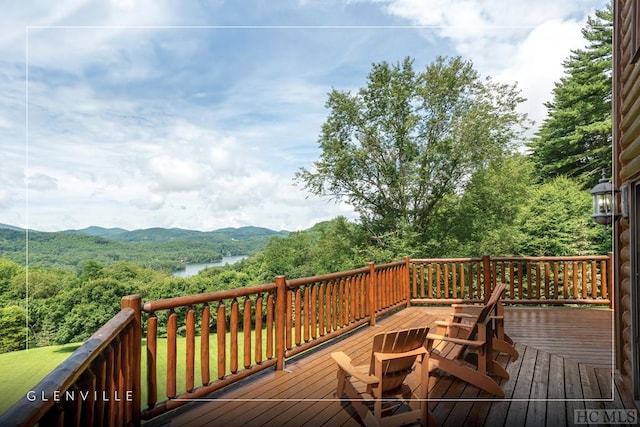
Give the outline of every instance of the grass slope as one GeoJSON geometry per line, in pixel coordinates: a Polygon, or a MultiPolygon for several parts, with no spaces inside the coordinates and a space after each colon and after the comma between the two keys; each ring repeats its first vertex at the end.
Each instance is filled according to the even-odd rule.
{"type": "MultiPolygon", "coordinates": [[[[0,354],[0,415],[21,399],[25,398],[29,391],[33,390],[40,396],[40,392],[34,389],[40,381],[75,351],[82,344],[68,344],[59,346],[51,346],[0,354]]],[[[166,400],[166,392],[167,340],[163,338],[158,338],[157,369],[158,401],[166,400]]],[[[186,375],[186,339],[182,337],[177,337],[177,394],[186,391],[185,381],[186,375]]],[[[142,409],[147,407],[146,360],[146,341],[143,339],[141,365],[142,369],[141,400],[142,409]]],[[[215,333],[210,335],[210,381],[217,379],[217,342],[215,333]]],[[[196,337],[195,360],[195,379],[194,383],[196,387],[202,385],[200,367],[200,337],[196,337]]],[[[243,369],[244,346],[241,331],[238,336],[238,365],[239,371],[243,369]]],[[[226,334],[227,351],[226,364],[228,375],[230,363],[230,334],[226,334]]],[[[252,356],[255,352],[255,345],[252,341],[252,356]]],[[[263,339],[267,334],[263,331],[263,339]]],[[[267,359],[263,354],[263,360],[267,359]]]]}

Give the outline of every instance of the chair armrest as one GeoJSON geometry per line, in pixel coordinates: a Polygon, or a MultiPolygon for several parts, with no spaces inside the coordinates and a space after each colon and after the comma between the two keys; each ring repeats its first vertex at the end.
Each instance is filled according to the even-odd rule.
{"type": "Polygon", "coordinates": [[[451,342],[457,344],[470,346],[475,347],[479,347],[484,345],[486,341],[473,340],[469,340],[457,338],[434,334],[428,334],[427,337],[429,339],[444,341],[451,342]]]}
{"type": "Polygon", "coordinates": [[[454,308],[478,308],[482,307],[481,305],[477,304],[470,304],[458,303],[454,303],[456,304],[451,304],[451,307],[454,308]]]}
{"type": "Polygon", "coordinates": [[[473,324],[465,323],[450,322],[444,321],[437,321],[434,323],[438,326],[448,327],[451,326],[458,327],[466,329],[471,329],[473,326],[473,324]]]}
{"type": "Polygon", "coordinates": [[[390,360],[407,357],[421,355],[427,353],[427,349],[424,347],[419,347],[419,348],[405,352],[399,353],[392,353],[374,352],[374,355],[377,360],[382,361],[390,360]]]}
{"type": "Polygon", "coordinates": [[[352,359],[345,354],[346,353],[340,351],[331,353],[331,356],[336,362],[340,368],[348,374],[356,378],[366,384],[371,385],[379,383],[379,379],[372,375],[370,375],[354,366],[351,362],[352,359]]]}
{"type": "Polygon", "coordinates": [[[467,318],[476,318],[479,316],[472,314],[460,312],[453,312],[455,313],[450,313],[451,318],[452,317],[467,318]]]}

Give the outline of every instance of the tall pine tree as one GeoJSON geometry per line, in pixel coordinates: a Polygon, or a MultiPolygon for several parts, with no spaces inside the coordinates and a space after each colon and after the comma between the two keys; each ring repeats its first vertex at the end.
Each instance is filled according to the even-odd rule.
{"type": "Polygon", "coordinates": [[[541,181],[562,175],[575,178],[583,188],[590,188],[598,182],[602,168],[611,171],[611,105],[612,83],[611,77],[612,57],[612,12],[610,3],[605,9],[596,11],[595,18],[589,17],[586,26],[582,31],[583,36],[587,41],[586,48],[574,50],[568,59],[564,61],[565,76],[557,82],[553,91],[553,101],[545,104],[548,110],[547,117],[539,129],[529,146],[531,154],[541,181]]]}

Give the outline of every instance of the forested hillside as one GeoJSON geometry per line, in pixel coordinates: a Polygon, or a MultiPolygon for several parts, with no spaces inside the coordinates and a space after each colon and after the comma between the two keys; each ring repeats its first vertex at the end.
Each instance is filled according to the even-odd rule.
{"type": "Polygon", "coordinates": [[[263,250],[270,238],[276,236],[285,237],[288,233],[284,231],[278,232],[259,227],[229,228],[208,232],[188,230],[156,228],[132,231],[94,227],[82,230],[72,230],[60,232],[41,232],[30,230],[28,234],[19,228],[6,226],[0,228],[0,256],[25,265],[28,256],[29,265],[35,267],[80,269],[85,262],[92,260],[105,264],[109,264],[117,261],[134,262],[145,267],[174,270],[183,269],[186,263],[193,263],[217,261],[223,256],[236,255],[250,255],[263,250]]]}

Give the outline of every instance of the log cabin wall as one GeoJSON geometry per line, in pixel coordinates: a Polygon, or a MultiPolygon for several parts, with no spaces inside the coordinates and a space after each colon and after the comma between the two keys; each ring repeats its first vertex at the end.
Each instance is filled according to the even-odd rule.
{"type": "Polygon", "coordinates": [[[638,284],[636,278],[640,272],[639,240],[640,232],[640,61],[640,31],[638,24],[640,13],[640,0],[614,0],[613,81],[613,172],[614,184],[619,188],[627,187],[629,198],[629,215],[616,221],[614,229],[615,279],[615,292],[616,326],[615,330],[616,364],[628,389],[632,392],[635,399],[640,401],[640,390],[638,344],[638,284]]]}

